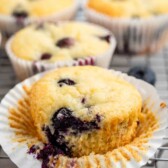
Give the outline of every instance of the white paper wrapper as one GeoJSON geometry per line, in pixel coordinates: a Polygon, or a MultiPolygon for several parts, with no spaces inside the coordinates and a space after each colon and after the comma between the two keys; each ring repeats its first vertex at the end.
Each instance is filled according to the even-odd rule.
{"type": "Polygon", "coordinates": [[[70,7],[60,12],[53,15],[48,16],[39,18],[29,18],[25,19],[22,23],[17,23],[15,18],[11,16],[7,16],[0,14],[0,29],[3,33],[5,35],[9,36],[11,35],[20,29],[28,25],[28,24],[37,23],[42,23],[48,21],[55,22],[61,20],[68,20],[73,19],[77,11],[79,5],[77,0],[75,0],[75,3],[70,7]]]}
{"type": "Polygon", "coordinates": [[[117,52],[123,54],[123,53],[134,54],[141,54],[146,53],[148,54],[159,51],[161,49],[162,49],[168,40],[168,15],[163,15],[149,18],[145,19],[140,19],[118,18],[113,18],[104,14],[98,12],[92,9],[85,7],[85,12],[86,16],[89,21],[94,23],[99,24],[107,28],[113,32],[117,40],[117,52]]]}
{"type": "MultiPolygon", "coordinates": [[[[145,82],[115,71],[111,71],[113,74],[122,78],[133,84],[139,91],[143,99],[144,104],[144,108],[148,108],[152,111],[152,115],[154,114],[158,120],[157,128],[152,132],[152,136],[147,137],[143,135],[149,134],[147,130],[143,130],[144,132],[141,138],[136,140],[142,143],[136,143],[136,141],[125,146],[114,150],[103,155],[99,155],[91,154],[88,156],[73,159],[61,156],[59,156],[59,160],[58,164],[55,168],[59,167],[60,168],[76,165],[79,168],[84,168],[87,164],[94,168],[100,167],[101,168],[108,168],[112,167],[123,168],[138,168],[142,166],[147,162],[150,157],[153,157],[158,147],[160,147],[163,143],[163,139],[166,135],[167,119],[167,109],[164,104],[160,99],[154,87],[150,85],[145,82]],[[99,166],[95,164],[99,163],[99,166]]],[[[4,98],[1,103],[0,108],[0,116],[1,120],[0,125],[0,143],[2,147],[7,154],[14,163],[20,168],[31,168],[29,167],[37,168],[41,168],[41,162],[36,160],[33,156],[28,154],[27,151],[29,150],[26,142],[19,143],[13,140],[16,136],[15,131],[19,128],[15,129],[11,128],[9,119],[10,113],[9,109],[18,107],[18,101],[26,97],[26,93],[24,87],[31,87],[33,83],[41,78],[45,74],[43,73],[30,78],[19,84],[14,87],[4,98]]],[[[148,123],[153,121],[149,121],[148,123]]]]}
{"type": "MultiPolygon", "coordinates": [[[[108,50],[104,53],[103,54],[91,57],[88,57],[76,60],[68,61],[61,61],[54,63],[47,63],[41,62],[27,61],[19,58],[12,52],[11,45],[13,37],[10,38],[6,45],[6,51],[11,61],[17,76],[20,80],[23,80],[37,73],[52,69],[68,66],[77,66],[90,65],[94,65],[106,68],[108,68],[114,52],[116,47],[116,41],[113,35],[111,37],[110,44],[108,50]]],[[[107,32],[109,35],[109,33],[111,34],[108,30],[107,32]]]]}

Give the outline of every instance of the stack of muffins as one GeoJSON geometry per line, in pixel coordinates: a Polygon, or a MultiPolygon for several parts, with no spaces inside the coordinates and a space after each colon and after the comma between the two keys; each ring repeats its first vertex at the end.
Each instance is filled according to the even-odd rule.
{"type": "MultiPolygon", "coordinates": [[[[44,146],[40,149],[36,144],[32,145],[28,153],[37,155],[37,159],[42,160],[44,168],[58,167],[75,168],[75,162],[68,166],[62,162],[58,162],[59,155],[73,158],[84,157],[93,154],[105,154],[124,145],[131,143],[136,136],[139,122],[144,116],[141,112],[143,108],[143,99],[137,88],[125,80],[105,69],[109,67],[117,43],[117,51],[121,53],[148,53],[155,52],[163,47],[167,39],[168,31],[168,19],[167,15],[168,11],[165,6],[168,4],[167,0],[151,0],[146,2],[145,0],[88,0],[87,5],[85,7],[87,17],[92,23],[84,22],[68,21],[74,17],[77,10],[77,1],[73,0],[0,0],[0,28],[3,34],[11,36],[6,44],[6,50],[18,78],[23,80],[36,74],[42,72],[50,71],[30,87],[28,92],[30,109],[30,115],[37,132],[37,136],[44,146]]],[[[96,168],[100,167],[100,159],[94,163],[96,168]]],[[[107,167],[111,168],[110,163],[107,167]]]]}

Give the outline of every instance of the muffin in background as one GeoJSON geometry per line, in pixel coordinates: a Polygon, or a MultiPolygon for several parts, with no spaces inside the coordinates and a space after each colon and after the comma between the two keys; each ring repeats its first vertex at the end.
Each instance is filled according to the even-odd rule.
{"type": "Polygon", "coordinates": [[[86,15],[89,21],[99,24],[104,26],[113,32],[117,39],[117,50],[119,53],[136,54],[149,54],[158,51],[163,48],[167,41],[168,37],[168,10],[165,8],[168,4],[168,0],[160,0],[162,1],[154,0],[149,1],[137,0],[127,0],[123,1],[107,0],[88,0],[86,7],[86,15]]]}
{"type": "Polygon", "coordinates": [[[0,28],[3,32],[5,34],[8,36],[12,34],[27,25],[31,23],[36,23],[40,22],[49,21],[68,20],[74,17],[78,7],[77,2],[77,0],[40,0],[36,1],[24,0],[1,0],[0,3],[0,28]]]}
{"type": "Polygon", "coordinates": [[[101,66],[106,68],[109,66],[116,44],[115,40],[112,34],[107,30],[99,26],[83,22],[61,22],[56,24],[52,23],[36,24],[30,26],[18,32],[7,42],[6,49],[8,55],[13,65],[15,70],[18,77],[22,80],[39,72],[51,69],[65,66],[88,65],[96,65],[101,66]]]}

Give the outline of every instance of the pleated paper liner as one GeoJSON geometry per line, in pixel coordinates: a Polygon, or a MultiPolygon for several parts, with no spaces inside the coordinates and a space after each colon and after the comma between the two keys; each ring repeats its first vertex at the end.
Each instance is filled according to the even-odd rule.
{"type": "Polygon", "coordinates": [[[6,35],[7,38],[17,31],[26,26],[29,24],[36,23],[40,23],[48,21],[53,21],[55,22],[61,20],[70,20],[74,18],[78,9],[78,0],[74,0],[74,3],[69,7],[61,11],[56,13],[57,14],[52,14],[52,15],[39,18],[28,18],[23,21],[24,22],[18,23],[17,22],[14,17],[10,16],[7,16],[0,14],[0,28],[3,33],[4,37],[6,35]]]}
{"type": "Polygon", "coordinates": [[[163,48],[166,44],[168,40],[168,15],[164,15],[156,16],[150,18],[144,19],[122,18],[114,18],[98,12],[90,8],[86,7],[85,6],[85,11],[87,19],[91,22],[94,23],[101,25],[107,28],[113,32],[117,40],[117,52],[120,54],[149,54],[157,52],[163,48]]]}
{"type": "MultiPolygon", "coordinates": [[[[13,37],[10,38],[6,45],[6,51],[15,71],[16,75],[17,75],[18,79],[23,80],[34,75],[35,74],[49,70],[58,68],[62,67],[71,66],[75,66],[94,65],[99,66],[104,68],[108,68],[110,64],[112,57],[116,47],[116,41],[113,35],[111,37],[111,38],[108,50],[103,53],[99,55],[94,56],[90,56],[76,60],[64,61],[60,61],[53,63],[37,62],[33,61],[29,61],[19,58],[12,52],[11,45],[13,38],[13,37]]],[[[103,28],[103,29],[107,31],[107,35],[108,34],[113,34],[107,30],[103,28]]]]}
{"type": "MultiPolygon", "coordinates": [[[[50,168],[66,168],[70,167],[77,168],[89,167],[96,168],[138,168],[147,163],[150,157],[152,157],[156,151],[158,147],[162,146],[163,139],[166,135],[167,119],[167,111],[166,104],[161,101],[154,87],[142,81],[126,75],[115,71],[110,71],[115,75],[126,80],[134,85],[138,89],[142,96],[143,100],[142,116],[140,119],[136,137],[131,143],[108,152],[105,154],[96,154],[92,153],[88,156],[84,156],[79,158],[70,158],[60,155],[55,158],[50,157],[50,168]]],[[[0,107],[0,120],[1,118],[0,127],[0,143],[5,151],[9,156],[14,163],[20,168],[41,168],[41,161],[39,161],[32,155],[28,154],[29,149],[33,145],[41,144],[40,140],[37,136],[36,129],[34,126],[33,121],[30,114],[30,105],[29,92],[33,83],[40,79],[45,73],[30,78],[19,84],[13,89],[8,93],[2,101],[0,107]]]]}

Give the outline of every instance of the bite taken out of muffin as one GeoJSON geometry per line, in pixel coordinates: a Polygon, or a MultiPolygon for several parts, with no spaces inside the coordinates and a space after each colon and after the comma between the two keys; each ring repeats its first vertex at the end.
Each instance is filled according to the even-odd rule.
{"type": "Polygon", "coordinates": [[[54,155],[61,154],[71,157],[79,157],[91,154],[91,153],[100,154],[104,154],[114,149],[127,144],[131,142],[135,136],[138,124],[142,106],[142,100],[140,94],[134,86],[128,83],[128,82],[113,75],[112,72],[101,68],[90,66],[85,66],[81,67],[74,67],[60,68],[49,73],[43,77],[32,86],[30,94],[30,104],[31,114],[39,136],[44,144],[51,144],[55,149],[54,155]]]}

